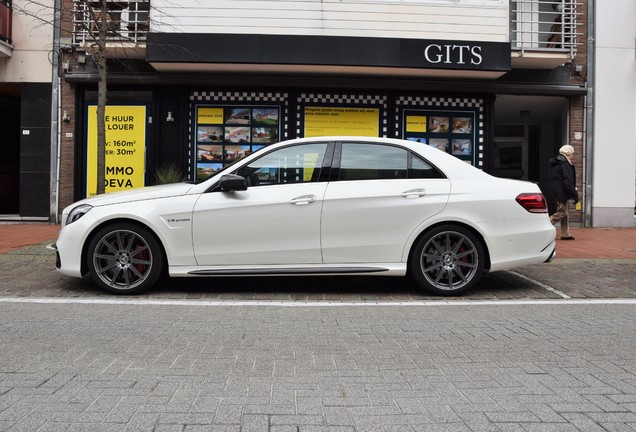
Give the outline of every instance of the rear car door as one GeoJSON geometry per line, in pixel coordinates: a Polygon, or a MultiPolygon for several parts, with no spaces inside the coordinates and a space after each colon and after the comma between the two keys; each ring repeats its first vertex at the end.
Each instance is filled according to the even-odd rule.
{"type": "Polygon", "coordinates": [[[388,144],[344,142],[336,147],[332,179],[327,188],[324,199],[322,223],[322,247],[324,263],[379,263],[400,262],[406,241],[412,232],[427,219],[443,210],[449,198],[450,182],[441,172],[421,158],[405,148],[388,144]]]}

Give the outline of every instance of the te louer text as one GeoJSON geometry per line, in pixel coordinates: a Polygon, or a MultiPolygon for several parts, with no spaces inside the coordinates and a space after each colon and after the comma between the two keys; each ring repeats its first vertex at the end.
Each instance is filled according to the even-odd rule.
{"type": "Polygon", "coordinates": [[[106,115],[104,118],[106,125],[107,130],[134,130],[134,122],[135,118],[131,115],[116,115],[112,116],[106,115]]]}
{"type": "Polygon", "coordinates": [[[109,130],[134,130],[134,124],[130,123],[123,124],[115,123],[107,123],[106,125],[106,129],[109,130]]]}

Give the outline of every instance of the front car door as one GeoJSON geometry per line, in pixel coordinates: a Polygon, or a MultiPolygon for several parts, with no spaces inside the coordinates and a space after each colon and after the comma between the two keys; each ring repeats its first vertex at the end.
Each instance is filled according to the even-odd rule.
{"type": "Polygon", "coordinates": [[[202,194],[195,206],[193,216],[193,236],[194,252],[199,266],[312,264],[321,263],[320,238],[320,221],[323,199],[327,184],[320,181],[320,171],[327,152],[328,143],[307,143],[278,149],[268,153],[233,172],[246,178],[249,188],[245,191],[225,192],[219,191],[202,194]]]}
{"type": "Polygon", "coordinates": [[[330,182],[324,198],[322,228],[323,259],[325,264],[362,262],[379,263],[400,263],[406,241],[415,229],[427,219],[443,210],[449,198],[450,182],[442,173],[415,154],[399,146],[367,143],[343,143],[336,148],[335,165],[338,180],[330,182]]]}

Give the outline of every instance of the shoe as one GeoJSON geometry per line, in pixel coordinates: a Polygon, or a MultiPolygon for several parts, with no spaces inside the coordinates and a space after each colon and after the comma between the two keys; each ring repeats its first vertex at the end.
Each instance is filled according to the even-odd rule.
{"type": "Polygon", "coordinates": [[[575,240],[575,238],[571,236],[569,236],[563,237],[562,235],[561,240],[575,240]]]}

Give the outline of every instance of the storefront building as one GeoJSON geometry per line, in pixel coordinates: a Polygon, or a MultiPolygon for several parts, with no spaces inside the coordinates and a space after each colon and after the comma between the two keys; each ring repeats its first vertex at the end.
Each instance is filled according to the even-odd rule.
{"type": "Polygon", "coordinates": [[[1,0],[0,5],[0,117],[2,126],[0,166],[0,221],[49,221],[51,159],[52,123],[51,119],[52,97],[51,42],[54,38],[53,23],[53,0],[45,0],[37,4],[24,0],[1,0]],[[40,20],[32,16],[39,13],[40,20]]]}
{"type": "MultiPolygon", "coordinates": [[[[573,145],[580,156],[585,155],[589,121],[587,73],[587,2],[566,0],[544,1],[521,0],[372,2],[349,1],[251,2],[216,1],[209,5],[193,0],[180,2],[148,1],[111,2],[108,74],[106,192],[157,183],[156,172],[175,166],[180,177],[197,181],[248,153],[284,139],[329,135],[393,136],[432,145],[494,175],[533,181],[543,186],[547,179],[548,161],[565,142],[573,145]]],[[[95,193],[96,103],[98,70],[91,57],[91,1],[64,0],[76,18],[62,42],[65,69],[61,70],[61,110],[59,165],[53,195],[58,203],[58,212],[73,201],[95,193]],[[78,25],[78,16],[86,17],[87,25],[78,25]]],[[[579,187],[585,200],[586,158],[576,159],[579,187]]],[[[573,210],[575,223],[586,223],[584,211],[573,210]]]]}
{"type": "Polygon", "coordinates": [[[588,76],[591,97],[588,104],[593,112],[590,124],[586,152],[590,161],[585,171],[587,206],[585,210],[591,216],[591,225],[596,226],[621,227],[634,227],[636,214],[636,126],[636,27],[632,25],[636,12],[636,2],[629,0],[618,0],[609,8],[603,8],[598,1],[594,11],[594,51],[591,56],[594,60],[594,69],[592,74],[588,76]]]}

